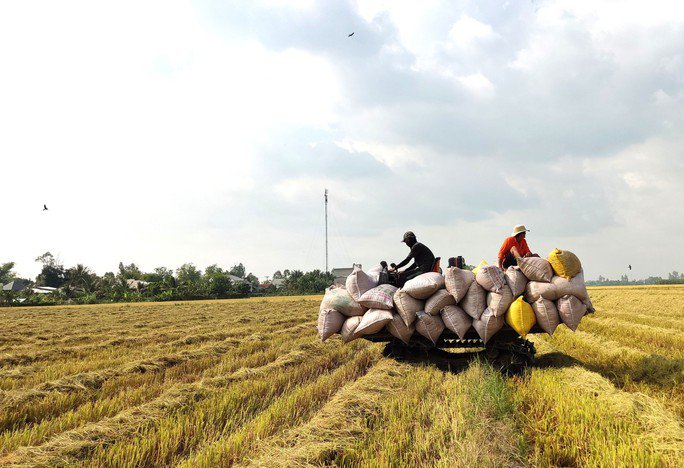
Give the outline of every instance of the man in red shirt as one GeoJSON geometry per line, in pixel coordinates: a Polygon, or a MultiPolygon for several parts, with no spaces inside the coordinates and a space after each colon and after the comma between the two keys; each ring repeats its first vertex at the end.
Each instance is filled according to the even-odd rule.
{"type": "Polygon", "coordinates": [[[532,254],[525,239],[527,230],[524,225],[519,225],[514,227],[512,234],[512,236],[505,239],[498,253],[498,264],[499,268],[504,269],[517,264],[516,258],[535,256],[537,255],[532,254]]]}

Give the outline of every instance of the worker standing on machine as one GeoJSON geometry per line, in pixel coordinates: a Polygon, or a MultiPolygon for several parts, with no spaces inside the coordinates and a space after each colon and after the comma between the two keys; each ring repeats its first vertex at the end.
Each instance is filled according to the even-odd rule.
{"type": "Polygon", "coordinates": [[[404,235],[402,241],[411,249],[408,256],[401,262],[397,265],[391,264],[390,272],[396,272],[398,275],[397,286],[402,287],[406,281],[423,273],[432,271],[435,261],[435,257],[431,250],[423,244],[418,242],[415,234],[411,231],[407,231],[404,235]],[[405,270],[400,272],[398,270],[409,263],[413,259],[414,263],[405,270]]]}
{"type": "Polygon", "coordinates": [[[505,239],[498,253],[498,267],[504,270],[517,264],[517,258],[535,256],[539,256],[532,253],[526,241],[526,232],[529,232],[524,225],[518,225],[514,227],[511,237],[505,239]]]}

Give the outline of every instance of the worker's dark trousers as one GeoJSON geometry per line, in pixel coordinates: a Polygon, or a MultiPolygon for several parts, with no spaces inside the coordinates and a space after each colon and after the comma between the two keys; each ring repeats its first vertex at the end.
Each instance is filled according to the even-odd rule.
{"type": "Polygon", "coordinates": [[[508,267],[517,265],[517,262],[512,253],[509,252],[506,256],[503,263],[503,268],[505,271],[508,267]]]}
{"type": "Polygon", "coordinates": [[[401,288],[404,286],[405,282],[422,274],[424,272],[419,268],[412,268],[414,269],[409,269],[399,273],[398,278],[398,282],[397,286],[401,288]]]}

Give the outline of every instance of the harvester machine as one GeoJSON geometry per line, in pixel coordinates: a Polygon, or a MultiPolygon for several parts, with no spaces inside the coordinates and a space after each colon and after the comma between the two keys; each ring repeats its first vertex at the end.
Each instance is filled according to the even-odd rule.
{"type": "MultiPolygon", "coordinates": [[[[519,374],[527,366],[533,363],[536,351],[533,343],[519,336],[517,332],[506,323],[486,344],[475,330],[471,327],[466,333],[463,339],[450,330],[446,328],[435,343],[416,333],[412,335],[410,342],[406,344],[385,330],[375,334],[361,337],[372,342],[386,342],[388,354],[398,359],[419,358],[436,350],[457,349],[462,351],[448,353],[442,352],[441,356],[447,356],[457,360],[462,360],[475,354],[481,355],[496,368],[509,375],[519,374]]],[[[383,261],[380,265],[384,266],[380,281],[402,287],[396,272],[387,272],[387,263],[383,261]]],[[[464,268],[465,262],[462,256],[449,258],[449,266],[464,268]]],[[[435,261],[433,271],[441,272],[439,256],[435,261]]],[[[541,328],[535,324],[529,333],[544,333],[541,328]]]]}

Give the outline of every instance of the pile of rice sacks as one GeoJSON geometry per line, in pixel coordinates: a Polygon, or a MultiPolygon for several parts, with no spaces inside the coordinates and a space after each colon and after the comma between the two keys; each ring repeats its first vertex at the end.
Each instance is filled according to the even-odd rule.
{"type": "Polygon", "coordinates": [[[485,344],[507,323],[524,338],[535,324],[551,336],[562,322],[575,332],[582,317],[594,310],[585,285],[580,261],[572,252],[555,249],[546,259],[538,257],[520,258],[517,265],[504,270],[483,261],[472,271],[449,266],[444,275],[435,272],[425,273],[408,281],[401,289],[388,284],[378,285],[381,267],[376,267],[366,272],[356,266],[347,279],[345,287],[329,287],[319,308],[318,331],[322,341],[339,332],[344,343],[385,330],[397,338],[408,344],[413,334],[418,333],[435,344],[445,329],[449,329],[462,339],[472,326],[485,344]]]}

